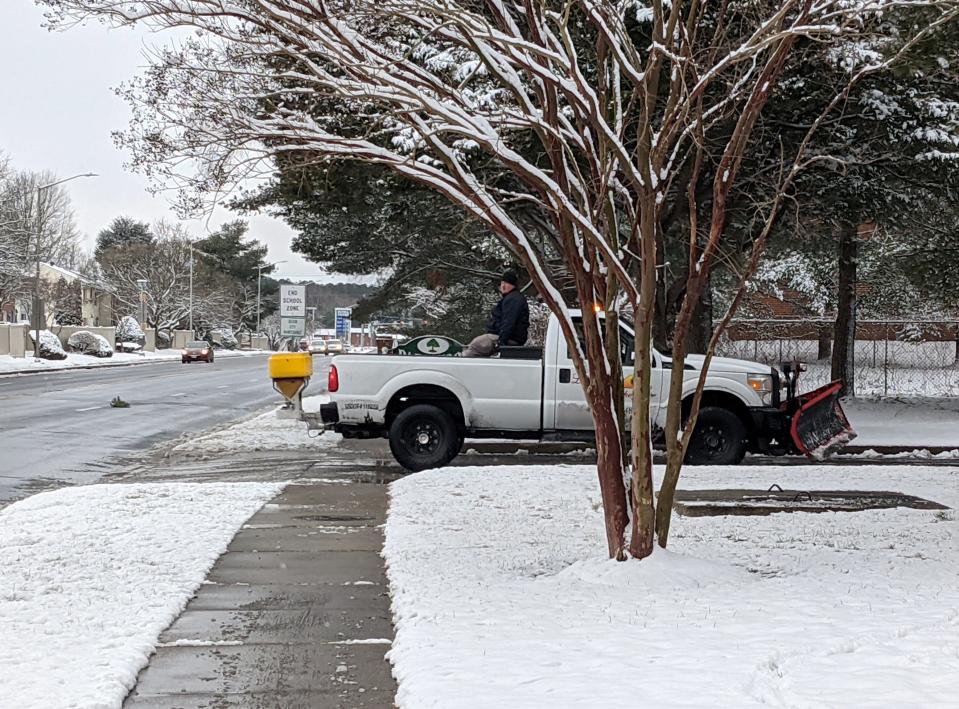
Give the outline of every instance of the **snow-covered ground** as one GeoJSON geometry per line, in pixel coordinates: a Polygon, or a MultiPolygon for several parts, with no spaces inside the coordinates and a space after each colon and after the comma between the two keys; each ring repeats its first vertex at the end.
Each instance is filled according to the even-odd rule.
{"type": "MultiPolygon", "coordinates": [[[[172,448],[171,455],[182,454],[193,456],[204,456],[216,454],[300,449],[309,450],[334,447],[342,441],[342,435],[331,432],[309,432],[305,423],[295,419],[278,417],[279,406],[266,412],[219,429],[190,438],[172,448]]],[[[305,411],[318,411],[321,404],[329,401],[329,395],[317,395],[304,398],[303,406],[305,411]]]]}
{"type": "Polygon", "coordinates": [[[856,446],[899,446],[920,448],[927,447],[947,447],[959,449],[959,398],[943,398],[939,399],[888,399],[878,400],[856,399],[842,402],[851,424],[857,433],[857,438],[851,443],[856,446]]]}
{"type": "MultiPolygon", "coordinates": [[[[0,374],[13,374],[25,372],[46,371],[84,367],[116,366],[168,361],[179,361],[182,353],[177,348],[153,352],[133,353],[115,352],[113,356],[108,358],[101,358],[73,353],[68,353],[65,360],[53,360],[35,359],[32,355],[22,358],[17,358],[7,355],[0,355],[0,374]]],[[[270,354],[266,351],[254,350],[218,350],[214,358],[252,356],[270,354]]]]}
{"type": "MultiPolygon", "coordinates": [[[[385,549],[397,635],[389,655],[399,682],[398,705],[405,708],[674,707],[878,707],[915,708],[954,707],[959,696],[959,524],[956,513],[900,509],[854,513],[776,514],[766,517],[675,517],[669,549],[641,562],[616,563],[606,560],[595,470],[587,466],[447,468],[413,475],[393,483],[385,549]]],[[[959,468],[925,467],[742,467],[685,469],[680,488],[766,488],[774,482],[788,489],[883,489],[916,494],[953,506],[959,505],[959,468]]]]}
{"type": "Polygon", "coordinates": [[[97,708],[120,707],[139,670],[146,664],[161,631],[178,615],[237,530],[263,503],[279,492],[283,485],[252,483],[216,484],[178,484],[102,485],[68,488],[36,495],[0,511],[0,706],[21,709],[50,709],[54,707],[97,708]]]}

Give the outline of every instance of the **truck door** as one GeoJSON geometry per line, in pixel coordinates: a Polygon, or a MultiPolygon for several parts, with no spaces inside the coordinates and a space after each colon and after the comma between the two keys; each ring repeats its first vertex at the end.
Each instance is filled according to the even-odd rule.
{"type": "MultiPolygon", "coordinates": [[[[567,344],[563,338],[556,338],[555,351],[547,354],[547,364],[544,374],[544,428],[562,431],[593,431],[593,419],[578,376],[570,357],[567,344]]],[[[662,357],[654,351],[651,385],[651,422],[655,425],[661,399],[663,380],[662,357]]],[[[621,353],[626,387],[631,387],[634,359],[634,333],[624,324],[621,331],[621,353]]],[[[632,400],[631,388],[625,390],[627,411],[631,410],[632,400]]]]}

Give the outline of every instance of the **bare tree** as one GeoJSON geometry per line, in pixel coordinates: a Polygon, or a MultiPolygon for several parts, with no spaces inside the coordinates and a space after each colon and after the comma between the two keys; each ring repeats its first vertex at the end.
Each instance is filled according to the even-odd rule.
{"type": "MultiPolygon", "coordinates": [[[[119,315],[132,314],[139,318],[141,299],[139,281],[146,281],[143,306],[146,316],[145,325],[165,333],[184,326],[189,321],[190,307],[189,285],[190,235],[182,225],[160,221],[153,226],[154,242],[150,244],[133,244],[103,249],[98,258],[104,279],[113,287],[119,315]]],[[[232,303],[232,283],[225,277],[217,278],[211,275],[194,283],[193,299],[194,320],[197,325],[211,326],[230,321],[232,303]]]]}
{"type": "MultiPolygon", "coordinates": [[[[532,3],[525,0],[383,0],[342,3],[317,0],[45,0],[57,21],[77,20],[91,15],[114,23],[197,28],[200,36],[159,53],[147,76],[129,88],[137,113],[125,140],[138,167],[184,188],[187,207],[239,180],[269,169],[276,156],[307,156],[304,160],[352,159],[378,164],[440,192],[497,235],[526,267],[547,307],[557,316],[594,419],[608,552],[612,558],[644,557],[667,540],[673,492],[695,421],[711,348],[737,305],[791,181],[808,159],[805,141],[794,154],[784,155],[768,198],[756,206],[761,215],[731,311],[717,325],[691,410],[684,411],[683,376],[672,377],[666,431],[668,465],[657,518],[653,491],[650,408],[652,333],[664,211],[678,202],[686,205],[689,265],[673,348],[673,370],[683,372],[685,332],[725,236],[728,200],[752,134],[786,66],[809,39],[823,45],[854,41],[872,53],[852,80],[888,67],[894,56],[958,15],[955,0],[791,0],[732,3],[584,0],[532,3]],[[630,415],[624,405],[619,313],[625,305],[635,314],[635,375],[630,415]],[[315,100],[347,105],[358,119],[350,125],[335,124],[312,113],[315,100]],[[927,16],[893,38],[889,16],[922,8],[927,16]],[[487,179],[489,166],[510,177],[508,188],[487,179]],[[563,288],[582,306],[580,317],[572,313],[563,288]],[[191,159],[193,171],[182,171],[183,159],[191,159]]],[[[822,108],[824,117],[842,104],[842,93],[822,108]]]]}
{"type": "Polygon", "coordinates": [[[73,270],[85,263],[85,255],[81,246],[69,195],[65,188],[59,185],[40,191],[37,187],[57,181],[56,174],[49,172],[19,172],[8,168],[5,176],[0,173],[0,303],[25,295],[29,291],[35,275],[34,268],[37,259],[73,270]]]}

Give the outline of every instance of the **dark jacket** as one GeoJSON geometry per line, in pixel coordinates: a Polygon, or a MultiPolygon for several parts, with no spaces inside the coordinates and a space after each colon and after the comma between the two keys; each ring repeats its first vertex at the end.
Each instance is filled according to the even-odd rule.
{"type": "Polygon", "coordinates": [[[527,300],[518,289],[514,289],[504,296],[494,308],[487,323],[487,333],[499,335],[499,344],[513,346],[525,344],[528,336],[529,318],[529,310],[527,300]]]}

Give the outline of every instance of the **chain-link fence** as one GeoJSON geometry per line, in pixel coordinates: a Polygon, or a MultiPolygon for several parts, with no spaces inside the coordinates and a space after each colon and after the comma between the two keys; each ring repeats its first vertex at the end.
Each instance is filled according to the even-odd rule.
{"type": "MultiPolygon", "coordinates": [[[[927,320],[891,320],[858,320],[856,331],[855,362],[855,390],[857,396],[945,397],[959,395],[959,321],[927,320]]],[[[811,318],[800,320],[757,320],[745,319],[734,321],[720,344],[717,355],[775,364],[798,361],[807,364],[807,371],[803,376],[803,390],[829,382],[833,320],[811,318]]]]}

